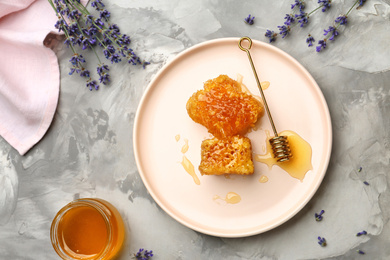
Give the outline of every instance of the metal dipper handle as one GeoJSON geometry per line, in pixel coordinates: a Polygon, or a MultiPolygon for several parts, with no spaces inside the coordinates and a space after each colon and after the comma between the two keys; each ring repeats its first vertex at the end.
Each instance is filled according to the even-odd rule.
{"type": "Polygon", "coordinates": [[[250,62],[258,87],[260,91],[263,102],[274,133],[275,137],[269,140],[273,151],[274,157],[279,162],[288,161],[292,156],[288,141],[286,136],[279,136],[272,118],[267,102],[264,94],[251,56],[250,51],[252,44],[252,40],[248,37],[242,37],[239,41],[238,45],[241,50],[246,52],[250,62]],[[250,42],[248,48],[242,47],[242,42],[246,40],[246,41],[250,42]]]}

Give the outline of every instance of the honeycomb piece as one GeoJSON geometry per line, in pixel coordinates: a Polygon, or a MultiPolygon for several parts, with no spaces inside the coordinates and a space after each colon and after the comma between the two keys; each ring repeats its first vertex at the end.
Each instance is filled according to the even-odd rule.
{"type": "Polygon", "coordinates": [[[234,136],[224,139],[220,139],[216,138],[204,140],[201,145],[201,162],[199,168],[200,173],[203,175],[219,175],[228,174],[251,175],[254,171],[254,167],[252,159],[252,149],[250,139],[246,137],[238,136],[234,136]]]}
{"type": "Polygon", "coordinates": [[[204,89],[200,90],[193,94],[187,102],[186,108],[189,115],[194,121],[201,124],[206,127],[211,134],[220,139],[236,135],[245,135],[250,128],[254,127],[255,123],[264,113],[263,105],[251,95],[241,91],[241,84],[225,75],[220,76],[204,83],[204,89]]]}

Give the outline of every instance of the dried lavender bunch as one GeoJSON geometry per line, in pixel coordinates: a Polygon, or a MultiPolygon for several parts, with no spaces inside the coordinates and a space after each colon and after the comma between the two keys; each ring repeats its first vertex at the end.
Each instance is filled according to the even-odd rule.
{"type": "Polygon", "coordinates": [[[327,36],[321,40],[318,41],[318,46],[316,46],[316,50],[317,52],[321,52],[323,50],[327,47],[327,40],[334,41],[336,38],[340,33],[339,28],[341,25],[346,26],[347,24],[347,20],[348,16],[355,6],[357,5],[356,9],[358,9],[363,6],[366,1],[367,0],[356,0],[350,9],[344,14],[339,16],[334,20],[334,24],[326,29],[324,31],[324,36],[327,36]]]}
{"type": "Polygon", "coordinates": [[[63,31],[66,39],[64,43],[73,51],[73,57],[69,60],[72,66],[69,73],[71,76],[75,72],[81,76],[86,78],[86,86],[91,90],[99,90],[99,84],[91,77],[90,72],[85,66],[86,60],[78,50],[82,50],[91,49],[95,54],[99,62],[96,71],[99,78],[99,82],[105,85],[110,82],[109,67],[102,62],[97,54],[95,47],[100,46],[103,50],[104,57],[112,63],[120,63],[124,58],[130,64],[135,65],[139,64],[144,67],[149,63],[141,60],[129,46],[131,41],[129,36],[121,33],[119,27],[115,24],[111,24],[109,21],[111,14],[105,7],[102,0],[94,0],[90,2],[92,7],[95,9],[98,16],[96,17],[88,11],[86,7],[81,4],[79,0],[48,0],[57,14],[58,20],[55,25],[59,32],[63,31]]]}

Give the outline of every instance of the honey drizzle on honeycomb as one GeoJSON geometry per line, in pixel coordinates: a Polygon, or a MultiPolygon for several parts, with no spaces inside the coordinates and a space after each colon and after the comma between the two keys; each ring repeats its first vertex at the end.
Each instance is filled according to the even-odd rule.
{"type": "Polygon", "coordinates": [[[249,129],[253,127],[257,120],[264,112],[262,104],[252,96],[241,91],[241,87],[239,83],[225,75],[220,76],[204,83],[204,89],[197,92],[191,97],[187,103],[187,109],[190,116],[194,121],[203,125],[208,129],[208,131],[216,137],[221,139],[239,134],[244,135],[249,129]]]}

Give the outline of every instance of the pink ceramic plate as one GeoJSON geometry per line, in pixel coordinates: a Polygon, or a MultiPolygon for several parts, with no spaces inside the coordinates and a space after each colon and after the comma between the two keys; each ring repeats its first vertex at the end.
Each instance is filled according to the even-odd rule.
{"type": "MultiPolygon", "coordinates": [[[[205,128],[190,119],[186,111],[186,102],[193,93],[202,88],[204,81],[225,74],[235,79],[239,73],[243,76],[243,82],[252,93],[259,93],[246,53],[238,48],[238,38],[224,38],[199,44],[181,53],[161,70],[149,85],[140,103],[135,120],[134,131],[134,149],[136,161],[143,182],[154,199],[163,210],[179,222],[192,229],[206,234],[223,237],[243,237],[261,233],[281,225],[302,209],[313,196],[323,179],[330,159],[332,139],[331,122],[327,105],[322,93],[311,75],[293,58],[279,49],[263,42],[253,41],[251,52],[260,80],[270,82],[270,87],[264,91],[278,131],[292,130],[309,142],[313,151],[312,161],[313,170],[309,171],[302,182],[293,178],[277,166],[270,169],[264,164],[255,162],[255,174],[249,177],[235,176],[228,178],[221,176],[201,176],[197,169],[200,162],[200,147],[202,141],[210,136],[205,128]],[[195,172],[200,182],[198,186],[181,164],[183,154],[181,150],[188,139],[189,150],[184,154],[195,167],[195,172]],[[237,203],[227,203],[226,194],[239,194],[241,200],[237,203]],[[259,181],[261,175],[267,176],[268,180],[265,184],[259,181]]],[[[252,141],[253,153],[264,154],[266,131],[272,131],[266,115],[260,120],[260,129],[247,135],[252,141]]]]}

